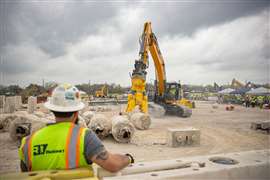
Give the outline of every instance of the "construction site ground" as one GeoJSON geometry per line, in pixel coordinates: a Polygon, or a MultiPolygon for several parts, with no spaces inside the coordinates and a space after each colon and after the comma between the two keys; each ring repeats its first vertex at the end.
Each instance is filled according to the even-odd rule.
{"type": "MultiPolygon", "coordinates": [[[[173,159],[178,158],[197,155],[202,155],[235,152],[253,150],[266,149],[270,149],[270,135],[262,131],[257,131],[250,129],[251,122],[266,120],[269,120],[270,116],[270,110],[266,110],[257,108],[246,108],[242,106],[235,105],[235,111],[226,111],[225,109],[226,105],[218,105],[218,109],[212,109],[212,102],[201,102],[197,101],[196,106],[191,117],[189,118],[182,118],[171,116],[166,116],[159,118],[152,118],[152,123],[149,130],[137,130],[130,144],[123,144],[117,143],[111,136],[103,140],[105,146],[108,151],[119,153],[129,153],[134,155],[136,161],[138,162],[173,159]],[[174,148],[168,147],[166,144],[166,134],[168,128],[184,128],[187,127],[193,127],[201,130],[201,144],[198,146],[190,146],[174,148]]],[[[0,133],[0,157],[1,161],[0,166],[0,173],[19,171],[18,148],[18,144],[10,140],[8,132],[0,133]]],[[[114,115],[118,114],[123,105],[111,105],[112,111],[102,112],[97,112],[105,114],[109,118],[114,115]]]]}

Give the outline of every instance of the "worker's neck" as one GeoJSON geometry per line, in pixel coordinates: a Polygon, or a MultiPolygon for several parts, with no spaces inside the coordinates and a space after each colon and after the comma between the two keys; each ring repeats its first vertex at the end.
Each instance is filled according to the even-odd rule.
{"type": "Polygon", "coordinates": [[[64,117],[66,118],[60,117],[55,117],[55,121],[58,122],[72,122],[72,117],[67,117],[69,118],[64,117]]]}

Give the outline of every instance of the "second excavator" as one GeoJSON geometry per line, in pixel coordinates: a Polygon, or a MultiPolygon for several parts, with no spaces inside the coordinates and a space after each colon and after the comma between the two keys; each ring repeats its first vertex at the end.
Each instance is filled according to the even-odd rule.
{"type": "Polygon", "coordinates": [[[103,85],[101,89],[96,91],[95,90],[95,95],[96,97],[100,97],[104,98],[108,96],[108,88],[106,84],[104,85],[103,85]]]}
{"type": "Polygon", "coordinates": [[[181,84],[176,82],[167,82],[166,77],[165,65],[163,57],[159,48],[157,39],[155,35],[152,31],[151,22],[145,22],[143,32],[141,36],[140,41],[139,59],[135,61],[134,70],[133,70],[131,79],[132,83],[131,89],[128,95],[128,102],[126,112],[132,112],[136,106],[139,106],[140,111],[144,113],[148,113],[148,98],[146,92],[146,77],[147,73],[146,70],[149,65],[149,58],[148,53],[149,51],[154,62],[156,78],[155,83],[154,102],[162,106],[165,110],[166,114],[170,115],[174,115],[182,117],[187,117],[191,116],[192,112],[191,108],[187,107],[191,103],[182,97],[180,92],[181,90],[181,84]]]}

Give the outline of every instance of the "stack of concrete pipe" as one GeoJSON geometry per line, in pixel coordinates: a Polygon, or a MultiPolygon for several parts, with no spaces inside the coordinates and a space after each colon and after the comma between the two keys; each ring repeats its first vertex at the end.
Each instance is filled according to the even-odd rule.
{"type": "MultiPolygon", "coordinates": [[[[83,127],[87,127],[91,129],[96,133],[98,137],[102,139],[110,135],[118,142],[122,143],[126,143],[130,142],[135,132],[135,129],[144,130],[148,129],[151,123],[151,119],[148,115],[138,112],[126,115],[118,115],[108,119],[105,115],[96,113],[89,111],[87,111],[80,115],[79,114],[79,119],[78,124],[83,127]]],[[[19,140],[23,137],[28,135],[41,128],[46,126],[46,124],[55,122],[54,121],[51,114],[46,114],[40,111],[36,111],[31,114],[24,111],[20,111],[10,114],[3,114],[0,118],[0,131],[9,131],[11,139],[15,141],[19,140]]]]}
{"type": "Polygon", "coordinates": [[[108,136],[112,135],[114,139],[118,142],[122,143],[126,143],[130,142],[135,132],[135,128],[141,130],[145,130],[150,128],[151,122],[150,116],[146,114],[138,112],[124,115],[118,115],[111,118],[107,118],[105,115],[92,112],[93,111],[87,111],[82,114],[85,120],[88,127],[96,133],[99,138],[103,139],[108,136]]]}

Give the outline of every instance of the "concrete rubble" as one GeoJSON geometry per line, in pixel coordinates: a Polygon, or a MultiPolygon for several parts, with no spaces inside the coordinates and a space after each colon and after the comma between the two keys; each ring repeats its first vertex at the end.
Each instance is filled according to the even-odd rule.
{"type": "Polygon", "coordinates": [[[0,119],[0,132],[9,132],[10,136],[13,141],[16,141],[29,134],[43,127],[48,123],[53,123],[54,121],[50,118],[51,114],[46,114],[39,111],[37,111],[33,114],[29,114],[28,112],[24,111],[17,111],[13,113],[9,113],[1,114],[0,119]]]}
{"type": "Polygon", "coordinates": [[[1,114],[0,119],[0,131],[3,132],[7,132],[9,130],[10,124],[12,121],[18,117],[18,115],[17,115],[13,113],[14,114],[1,114]]]}

